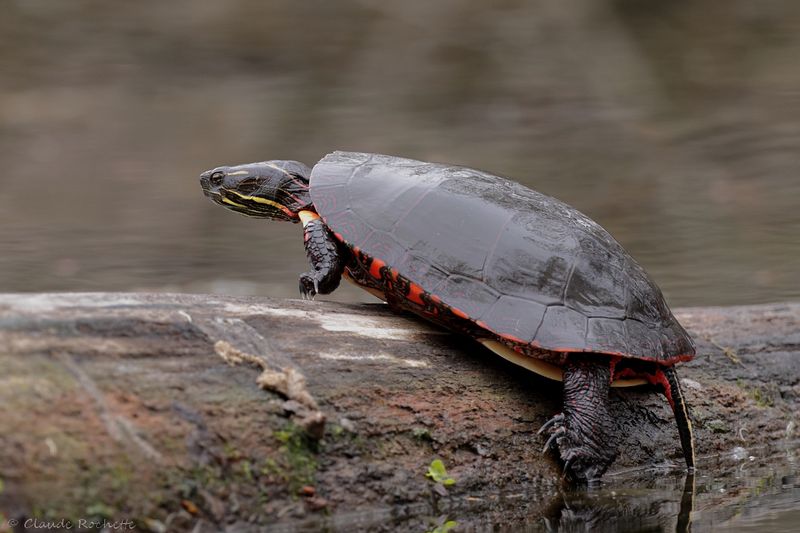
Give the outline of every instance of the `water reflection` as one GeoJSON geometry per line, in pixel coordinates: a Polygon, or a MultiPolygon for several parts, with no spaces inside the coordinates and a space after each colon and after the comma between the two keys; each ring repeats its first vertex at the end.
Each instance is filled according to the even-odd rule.
{"type": "Polygon", "coordinates": [[[768,530],[774,533],[795,532],[800,505],[800,488],[797,466],[790,453],[743,460],[738,466],[728,458],[706,459],[695,476],[688,476],[678,471],[630,471],[609,476],[601,486],[589,489],[577,487],[550,487],[536,483],[532,486],[509,488],[502,493],[472,493],[463,497],[433,498],[431,502],[356,510],[340,510],[327,517],[316,517],[298,522],[286,521],[274,526],[275,532],[377,530],[428,531],[445,521],[457,521],[459,530],[478,531],[639,532],[734,531],[745,533],[768,530]]]}
{"type": "Polygon", "coordinates": [[[695,481],[694,475],[686,475],[681,491],[679,484],[647,488],[647,484],[633,489],[589,489],[566,492],[554,500],[543,519],[546,531],[574,532],[597,531],[673,531],[680,533],[691,531],[692,512],[694,507],[695,481]]]}
{"type": "MultiPolygon", "coordinates": [[[[729,459],[714,461],[705,460],[696,475],[682,475],[678,472],[635,471],[610,476],[602,486],[594,488],[563,488],[556,494],[549,496],[549,502],[545,508],[530,507],[527,521],[494,520],[494,530],[579,532],[594,531],[639,532],[644,531],[684,532],[691,531],[763,531],[768,527],[774,533],[795,531],[800,503],[800,486],[797,475],[797,466],[791,455],[781,454],[758,458],[748,457],[737,466],[729,459]]],[[[464,527],[490,528],[488,523],[479,517],[484,510],[476,516],[463,508],[459,516],[464,527]]],[[[506,513],[512,515],[516,513],[506,503],[506,513]]],[[[547,502],[548,495],[537,496],[547,502]]]]}
{"type": "MultiPolygon", "coordinates": [[[[630,480],[624,475],[610,481],[598,490],[576,490],[566,491],[553,500],[543,519],[545,531],[577,531],[737,531],[742,532],[770,530],[776,533],[794,531],[800,505],[800,485],[792,453],[782,452],[776,455],[758,458],[748,457],[735,466],[730,459],[711,462],[706,459],[696,475],[682,477],[652,473],[647,477],[638,476],[630,480]]],[[[797,449],[797,443],[792,443],[790,450],[797,449]]]]}

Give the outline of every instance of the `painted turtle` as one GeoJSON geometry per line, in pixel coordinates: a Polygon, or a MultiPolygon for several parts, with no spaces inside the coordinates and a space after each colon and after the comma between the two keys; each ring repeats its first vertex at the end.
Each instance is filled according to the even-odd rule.
{"type": "Polygon", "coordinates": [[[308,298],[334,291],[343,275],[398,309],[409,310],[453,330],[470,335],[500,355],[520,365],[564,382],[564,409],[539,430],[549,435],[545,448],[558,451],[566,472],[576,481],[598,480],[616,456],[608,405],[608,387],[649,382],[661,386],[675,414],[686,464],[693,469],[694,457],[691,423],[673,365],[691,359],[695,353],[692,341],[668,308],[660,291],[640,265],[602,227],[572,207],[506,179],[472,169],[375,154],[335,152],[321,159],[312,170],[296,161],[272,161],[212,169],[200,175],[204,194],[220,205],[249,216],[303,223],[306,254],[313,269],[300,276],[300,292],[308,298]]]}

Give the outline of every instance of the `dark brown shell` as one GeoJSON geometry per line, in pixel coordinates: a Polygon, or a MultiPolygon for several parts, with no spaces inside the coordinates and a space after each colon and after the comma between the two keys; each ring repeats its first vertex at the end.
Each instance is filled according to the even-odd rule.
{"type": "Polygon", "coordinates": [[[509,180],[471,169],[374,154],[335,152],[322,159],[313,169],[310,180],[312,202],[329,227],[347,244],[385,262],[387,266],[498,335],[549,350],[598,352],[671,363],[694,355],[693,342],[668,309],[660,290],[639,264],[602,227],[572,207],[509,180]]]}

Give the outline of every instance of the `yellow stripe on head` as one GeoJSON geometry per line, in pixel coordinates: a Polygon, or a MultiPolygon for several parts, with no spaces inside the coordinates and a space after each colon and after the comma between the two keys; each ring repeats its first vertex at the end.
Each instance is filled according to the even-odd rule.
{"type": "Polygon", "coordinates": [[[234,194],[244,200],[251,201],[257,203],[269,205],[277,209],[282,211],[291,218],[295,218],[298,216],[285,206],[275,201],[260,197],[256,196],[246,195],[240,193],[234,190],[227,190],[225,191],[234,194]]]}
{"type": "Polygon", "coordinates": [[[220,198],[222,202],[238,207],[243,209],[247,209],[247,207],[246,206],[235,202],[231,200],[226,197],[222,196],[220,198]]]}

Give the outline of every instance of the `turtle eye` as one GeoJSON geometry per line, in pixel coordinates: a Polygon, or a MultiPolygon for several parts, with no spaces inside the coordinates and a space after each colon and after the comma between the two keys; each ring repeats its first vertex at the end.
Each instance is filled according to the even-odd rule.
{"type": "Polygon", "coordinates": [[[224,172],[218,171],[213,172],[209,178],[209,183],[213,186],[217,187],[222,185],[225,176],[224,172]]]}

